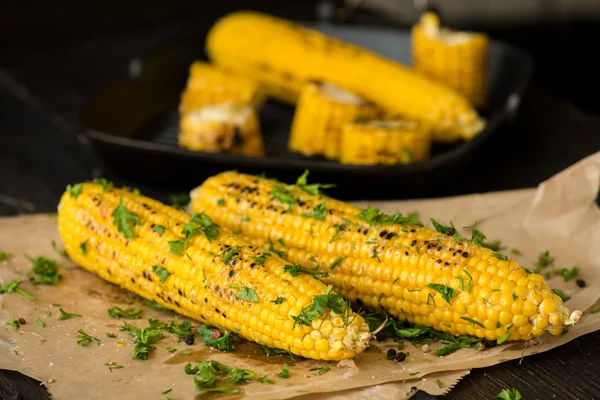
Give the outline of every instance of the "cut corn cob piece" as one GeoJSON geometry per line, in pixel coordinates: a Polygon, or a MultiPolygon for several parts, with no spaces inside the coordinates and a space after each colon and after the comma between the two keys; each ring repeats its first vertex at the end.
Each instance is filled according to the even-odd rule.
{"type": "Polygon", "coordinates": [[[382,120],[364,120],[360,119],[352,123],[346,124],[342,132],[340,161],[344,164],[365,164],[369,165],[382,164],[410,163],[424,160],[429,157],[431,148],[431,134],[429,129],[415,121],[409,121],[396,118],[382,120]]]}
{"type": "Polygon", "coordinates": [[[358,117],[375,117],[378,113],[377,108],[372,104],[353,94],[328,83],[320,83],[314,82],[308,84],[303,90],[299,101],[297,105],[292,125],[289,143],[290,150],[307,156],[320,155],[336,160],[339,158],[341,142],[341,132],[345,124],[354,120],[358,117]]]}
{"type": "Polygon", "coordinates": [[[459,139],[470,139],[482,130],[486,124],[466,98],[447,86],[428,79],[412,69],[367,50],[325,35],[289,21],[255,12],[239,11],[224,17],[213,26],[207,38],[207,49],[210,59],[218,65],[261,82],[269,93],[284,101],[296,102],[300,92],[307,82],[316,80],[330,83],[370,100],[391,114],[400,114],[410,119],[423,120],[430,125],[436,137],[459,139]]]}
{"type": "Polygon", "coordinates": [[[202,61],[196,61],[190,65],[188,80],[185,89],[182,94],[179,108],[180,114],[201,108],[206,105],[219,104],[225,102],[231,101],[240,106],[249,105],[259,108],[264,101],[266,94],[260,87],[258,82],[250,78],[238,75],[202,61]]]}
{"type": "MultiPolygon", "coordinates": [[[[226,172],[208,179],[191,193],[191,210],[203,210],[222,226],[237,230],[257,244],[282,252],[284,257],[306,269],[326,271],[323,281],[333,285],[339,293],[360,307],[382,310],[401,319],[456,335],[467,334],[491,340],[525,340],[541,336],[546,332],[558,335],[568,326],[576,323],[581,315],[580,311],[569,312],[560,299],[547,285],[541,275],[530,273],[516,262],[461,237],[445,235],[413,223],[399,215],[392,217],[383,215],[372,209],[363,211],[350,205],[322,195],[312,195],[297,187],[290,187],[275,181],[232,172],[226,172]],[[225,200],[219,206],[217,199],[225,200]]],[[[307,186],[314,192],[314,186],[307,186]]]]}
{"type": "Polygon", "coordinates": [[[104,279],[172,310],[202,322],[238,333],[243,338],[309,358],[327,360],[349,359],[364,350],[370,337],[369,329],[363,318],[344,306],[342,315],[324,307],[322,315],[304,319],[301,324],[294,319],[313,303],[315,296],[327,294],[326,285],[310,276],[291,276],[284,271],[285,261],[273,254],[269,257],[262,251],[222,229],[218,228],[204,215],[191,216],[149,198],[116,188],[104,188],[100,185],[86,183],[62,195],[58,210],[58,227],[68,255],[75,263],[104,279]],[[326,323],[340,327],[334,333],[321,331],[320,325],[326,323]]]}
{"type": "Polygon", "coordinates": [[[448,85],[462,94],[476,106],[480,107],[484,105],[486,97],[487,58],[488,48],[488,38],[485,34],[456,31],[445,28],[440,28],[439,17],[435,14],[430,12],[424,14],[412,30],[412,54],[414,67],[426,76],[430,78],[448,85]]]}
{"type": "Polygon", "coordinates": [[[262,156],[264,153],[259,121],[255,111],[251,106],[238,106],[231,102],[221,104],[204,106],[199,109],[181,114],[178,141],[180,147],[196,151],[215,152],[226,152],[242,154],[253,156],[262,156]]]}

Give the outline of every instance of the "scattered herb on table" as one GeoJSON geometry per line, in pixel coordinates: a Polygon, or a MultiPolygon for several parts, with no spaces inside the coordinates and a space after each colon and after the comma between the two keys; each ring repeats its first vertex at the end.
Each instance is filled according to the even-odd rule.
{"type": "Polygon", "coordinates": [[[290,375],[289,367],[286,362],[285,364],[284,362],[283,367],[281,372],[277,374],[277,376],[284,379],[288,379],[290,375]]]}
{"type": "Polygon", "coordinates": [[[536,262],[534,270],[535,273],[540,273],[542,269],[547,267],[553,265],[554,261],[554,257],[551,256],[548,250],[547,250],[540,253],[536,262]]]}
{"type": "Polygon", "coordinates": [[[576,278],[579,274],[580,270],[578,266],[574,266],[574,267],[570,269],[566,268],[563,268],[549,272],[545,274],[545,277],[548,278],[555,276],[561,276],[564,280],[566,282],[576,278]]]}
{"type": "Polygon", "coordinates": [[[36,318],[36,322],[39,326],[43,328],[44,327],[46,327],[46,323],[39,318],[36,318]]]}
{"type": "Polygon", "coordinates": [[[26,255],[25,257],[34,265],[32,271],[35,276],[30,278],[30,282],[35,285],[40,284],[46,284],[57,285],[62,277],[59,273],[59,267],[55,261],[42,256],[35,258],[26,255]]]}
{"type": "Polygon", "coordinates": [[[177,323],[177,318],[167,324],[164,328],[170,333],[176,334],[178,337],[178,341],[185,341],[189,345],[194,344],[194,333],[192,329],[192,323],[188,321],[185,321],[180,324],[177,323]]]}
{"type": "Polygon", "coordinates": [[[131,358],[137,358],[143,360],[147,360],[148,354],[157,348],[153,344],[160,340],[164,337],[162,332],[165,327],[165,325],[157,320],[149,319],[149,327],[141,328],[125,323],[120,329],[122,331],[127,331],[134,338],[135,346],[131,356],[131,358]]]}
{"type": "Polygon", "coordinates": [[[520,255],[522,254],[520,250],[516,248],[511,248],[511,250],[510,250],[512,254],[516,255],[520,255]]]}
{"type": "Polygon", "coordinates": [[[78,317],[82,317],[82,315],[73,313],[69,313],[64,311],[63,308],[59,308],[60,315],[58,318],[58,320],[66,320],[72,318],[78,317]]]}
{"type": "Polygon", "coordinates": [[[0,261],[4,261],[8,260],[11,256],[11,253],[4,251],[0,251],[0,261]]]}
{"type": "Polygon", "coordinates": [[[116,335],[113,333],[106,333],[106,336],[109,338],[116,338],[116,335]]]}
{"type": "Polygon", "coordinates": [[[113,307],[107,310],[110,317],[118,319],[118,318],[131,319],[138,319],[142,317],[142,311],[141,307],[129,308],[123,309],[119,307],[113,307]]]}
{"type": "Polygon", "coordinates": [[[409,376],[414,376],[420,374],[420,372],[411,372],[410,371],[409,376]]]}
{"type": "Polygon", "coordinates": [[[522,399],[521,395],[519,391],[513,388],[511,389],[504,389],[498,394],[496,398],[498,399],[507,400],[520,400],[522,399]]]}
{"type": "Polygon", "coordinates": [[[239,393],[240,389],[234,389],[222,386],[216,386],[217,378],[222,376],[233,375],[230,379],[236,382],[245,378],[252,379],[255,375],[254,371],[231,368],[216,361],[198,361],[194,367],[189,362],[184,369],[186,374],[195,375],[194,384],[197,391],[202,391],[217,392],[233,394],[239,393]]]}
{"type": "Polygon", "coordinates": [[[257,378],[256,380],[257,382],[267,384],[272,384],[276,383],[272,380],[267,377],[269,376],[263,376],[265,377],[257,378]]]}
{"type": "Polygon", "coordinates": [[[78,345],[83,346],[90,342],[92,342],[99,346],[101,342],[100,341],[99,339],[92,336],[88,334],[81,329],[78,330],[78,335],[75,337],[79,339],[77,342],[78,345]]]}
{"type": "Polygon", "coordinates": [[[6,325],[14,327],[15,329],[19,329],[21,326],[21,324],[18,319],[17,321],[15,318],[10,318],[6,323],[6,325]]]}
{"type": "Polygon", "coordinates": [[[319,376],[324,374],[325,373],[330,371],[331,370],[330,367],[326,366],[321,366],[323,367],[314,367],[309,369],[309,371],[317,371],[312,375],[316,376],[319,376]]]}
{"type": "Polygon", "coordinates": [[[19,287],[23,281],[20,279],[16,279],[3,286],[0,286],[0,294],[5,294],[16,293],[20,294],[26,298],[30,300],[35,300],[38,298],[19,287]]]}
{"type": "Polygon", "coordinates": [[[438,379],[436,381],[436,386],[437,384],[438,388],[443,388],[444,386],[442,382],[438,379]]]}
{"type": "Polygon", "coordinates": [[[112,370],[117,369],[123,369],[124,367],[124,366],[116,364],[110,364],[112,365],[108,365],[109,371],[112,372],[112,370]]]}
{"type": "Polygon", "coordinates": [[[218,328],[210,328],[206,326],[199,326],[196,330],[203,342],[204,342],[211,347],[219,351],[230,351],[234,349],[234,345],[241,341],[239,337],[229,331],[217,329],[218,328]]]}
{"type": "Polygon", "coordinates": [[[563,302],[566,302],[571,299],[571,296],[568,295],[563,292],[562,290],[558,289],[553,289],[553,292],[560,297],[563,302]]]}

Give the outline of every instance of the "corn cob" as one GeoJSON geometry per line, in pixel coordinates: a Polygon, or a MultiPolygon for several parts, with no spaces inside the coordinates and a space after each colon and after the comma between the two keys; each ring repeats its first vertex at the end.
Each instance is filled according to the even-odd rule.
{"type": "Polygon", "coordinates": [[[499,255],[475,242],[454,235],[449,227],[446,235],[432,230],[400,215],[386,216],[371,208],[364,211],[323,195],[308,194],[318,192],[318,186],[308,185],[300,179],[296,186],[290,187],[275,181],[232,172],[226,172],[210,178],[192,192],[191,210],[203,210],[222,226],[238,230],[255,243],[283,253],[283,257],[309,270],[327,271],[323,281],[334,286],[339,293],[360,307],[383,311],[404,320],[451,334],[467,334],[491,340],[526,340],[543,335],[547,331],[557,336],[568,326],[577,322],[582,312],[569,313],[559,297],[551,291],[540,274],[530,273],[515,261],[499,255]]]}
{"type": "Polygon", "coordinates": [[[486,86],[488,39],[486,35],[473,33],[454,31],[446,28],[440,29],[439,18],[433,13],[425,13],[421,18],[419,23],[412,27],[412,55],[415,68],[429,78],[446,84],[463,95],[477,107],[483,106],[486,98],[486,86]]]}
{"type": "Polygon", "coordinates": [[[313,80],[328,82],[370,100],[391,114],[400,114],[410,119],[423,120],[431,126],[436,138],[470,139],[482,130],[485,123],[465,98],[451,88],[426,78],[419,73],[395,61],[288,21],[255,12],[243,12],[239,11],[224,17],[213,26],[207,38],[207,51],[210,58],[215,64],[261,82],[269,95],[295,104],[304,85],[313,80]]]}
{"type": "Polygon", "coordinates": [[[431,135],[429,129],[415,121],[409,121],[394,118],[383,120],[364,120],[360,119],[352,123],[346,124],[341,134],[341,152],[340,161],[345,164],[381,164],[410,163],[424,160],[429,157],[431,146],[431,135]]]}
{"type": "Polygon", "coordinates": [[[302,317],[303,313],[315,300],[317,295],[328,295],[325,284],[309,276],[292,276],[284,271],[285,261],[274,255],[268,255],[217,226],[204,214],[191,216],[146,197],[123,190],[96,184],[85,183],[76,185],[62,195],[58,210],[58,228],[69,257],[77,264],[104,279],[172,310],[207,324],[236,332],[243,338],[313,359],[336,360],[350,358],[364,350],[370,337],[369,329],[363,318],[352,312],[349,307],[343,307],[343,314],[324,307],[321,316],[302,317]]]}
{"type": "Polygon", "coordinates": [[[215,152],[226,152],[242,154],[253,156],[260,156],[264,154],[262,137],[260,131],[259,121],[255,111],[251,106],[238,106],[230,102],[220,104],[203,106],[202,108],[183,114],[180,119],[180,125],[178,137],[178,142],[180,147],[196,151],[215,152]]]}
{"type": "Polygon", "coordinates": [[[204,106],[231,101],[240,106],[249,105],[259,108],[265,100],[265,93],[260,87],[258,82],[249,78],[237,75],[233,73],[201,61],[196,61],[190,65],[188,80],[180,101],[179,110],[182,113],[198,109],[204,106]]]}
{"type": "Polygon", "coordinates": [[[290,150],[307,156],[322,155],[331,159],[338,160],[341,142],[340,134],[344,125],[360,116],[369,117],[374,117],[378,112],[377,108],[372,104],[353,94],[327,83],[309,83],[303,90],[295,112],[290,135],[289,146],[290,150]]]}

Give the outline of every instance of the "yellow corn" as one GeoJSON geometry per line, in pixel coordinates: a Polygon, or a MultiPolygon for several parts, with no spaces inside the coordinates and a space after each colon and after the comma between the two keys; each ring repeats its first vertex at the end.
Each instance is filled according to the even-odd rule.
{"type": "Polygon", "coordinates": [[[431,134],[428,128],[414,121],[408,121],[400,119],[372,120],[364,120],[360,119],[355,122],[346,124],[342,132],[340,161],[345,164],[365,164],[369,165],[380,164],[410,163],[424,160],[428,158],[431,150],[431,134]]]}
{"type": "Polygon", "coordinates": [[[379,112],[374,105],[353,94],[327,83],[309,83],[302,91],[300,99],[297,105],[292,125],[289,143],[290,150],[307,156],[322,155],[331,159],[338,160],[341,142],[340,136],[344,125],[360,116],[374,117],[379,112]]]}
{"type": "Polygon", "coordinates": [[[260,131],[260,124],[255,111],[251,106],[239,106],[228,102],[222,104],[210,105],[182,114],[180,118],[178,141],[180,147],[196,151],[213,152],[225,152],[243,154],[253,156],[260,156],[264,154],[262,137],[260,131]]]}
{"type": "Polygon", "coordinates": [[[188,81],[185,89],[182,94],[179,108],[180,114],[197,109],[207,105],[218,104],[225,102],[231,101],[238,105],[251,105],[259,108],[265,100],[265,93],[260,87],[258,82],[249,78],[238,75],[202,61],[196,61],[190,65],[188,81]]]}
{"type": "Polygon", "coordinates": [[[274,255],[259,261],[264,252],[220,228],[210,233],[210,220],[203,216],[191,216],[149,198],[116,188],[103,189],[102,185],[86,183],[76,185],[62,195],[58,211],[58,227],[68,255],[75,263],[102,278],[163,306],[204,323],[238,333],[243,338],[309,358],[327,360],[339,360],[353,357],[367,346],[370,335],[368,326],[362,318],[346,307],[347,314],[340,314],[326,308],[323,314],[306,324],[297,324],[293,317],[300,315],[303,308],[312,305],[313,296],[326,294],[325,284],[309,276],[292,276],[284,271],[285,261],[274,255]],[[319,326],[324,323],[340,324],[343,329],[339,337],[320,331],[319,326]],[[195,229],[206,228],[205,234],[195,229]],[[131,228],[130,235],[124,227],[131,228]]]}
{"type": "Polygon", "coordinates": [[[439,18],[435,13],[425,13],[417,24],[412,28],[412,49],[413,63],[416,69],[428,77],[435,80],[446,84],[463,95],[476,106],[480,107],[484,105],[486,97],[486,87],[488,40],[486,35],[479,33],[472,33],[456,31],[445,28],[440,29],[439,18]]]}
{"type": "Polygon", "coordinates": [[[263,84],[269,94],[281,100],[295,103],[302,88],[312,80],[328,82],[370,100],[391,114],[400,114],[408,118],[428,122],[437,138],[470,139],[481,131],[485,124],[466,98],[450,88],[426,78],[419,73],[393,60],[385,58],[377,54],[291,22],[259,13],[240,11],[224,17],[213,26],[207,38],[207,49],[210,59],[216,64],[240,74],[257,80],[263,84]]]}
{"type": "Polygon", "coordinates": [[[448,236],[421,226],[403,221],[398,215],[390,224],[390,218],[374,212],[364,212],[350,205],[322,195],[312,195],[297,187],[288,188],[283,183],[232,172],[226,172],[210,178],[192,192],[191,210],[207,212],[220,226],[238,230],[255,243],[284,253],[285,258],[308,269],[326,271],[323,281],[333,285],[338,292],[360,307],[383,310],[394,316],[447,333],[472,335],[493,340],[509,336],[508,340],[526,340],[542,335],[547,331],[558,336],[565,327],[576,322],[581,314],[578,310],[570,314],[558,296],[551,291],[540,274],[529,273],[514,260],[505,259],[488,249],[461,238],[448,236]]]}

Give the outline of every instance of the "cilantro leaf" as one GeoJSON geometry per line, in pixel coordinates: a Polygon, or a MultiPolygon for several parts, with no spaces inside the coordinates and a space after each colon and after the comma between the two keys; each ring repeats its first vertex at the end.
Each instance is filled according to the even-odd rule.
{"type": "Polygon", "coordinates": [[[560,276],[565,280],[563,281],[567,282],[570,280],[575,279],[579,274],[580,270],[578,266],[574,266],[572,269],[564,268],[552,271],[546,274],[547,279],[548,278],[554,276],[560,276]]]}
{"type": "Polygon", "coordinates": [[[257,303],[258,301],[258,297],[254,289],[250,288],[251,287],[242,286],[241,290],[237,293],[236,292],[236,297],[242,300],[253,303],[257,303]]]}
{"type": "Polygon", "coordinates": [[[234,256],[243,246],[233,246],[222,255],[222,262],[226,264],[231,260],[234,256]]]}
{"type": "Polygon", "coordinates": [[[263,266],[266,260],[266,258],[271,257],[271,254],[267,252],[265,252],[258,256],[252,257],[251,258],[255,261],[257,265],[263,266]]]}
{"type": "Polygon", "coordinates": [[[491,255],[494,255],[492,256],[501,260],[508,260],[508,257],[499,253],[495,252],[491,255]]]}
{"type": "Polygon", "coordinates": [[[169,271],[163,267],[161,266],[153,265],[152,268],[153,272],[157,275],[161,283],[164,283],[170,275],[169,271]]]}
{"type": "Polygon", "coordinates": [[[170,247],[170,251],[171,253],[181,257],[184,253],[185,248],[185,244],[183,241],[179,240],[176,240],[172,241],[168,241],[168,243],[170,247]]]}
{"type": "Polygon", "coordinates": [[[519,391],[513,388],[514,389],[504,389],[498,394],[496,398],[498,399],[507,400],[520,400],[522,399],[521,395],[519,391]]]}
{"type": "Polygon", "coordinates": [[[185,321],[180,324],[177,323],[177,318],[165,325],[165,329],[170,333],[176,334],[178,337],[178,341],[186,340],[189,336],[194,337],[194,333],[192,329],[192,323],[188,321],[185,321]]]}
{"type": "Polygon", "coordinates": [[[139,218],[136,214],[129,212],[124,205],[121,197],[118,205],[115,209],[112,214],[113,220],[113,224],[117,226],[118,231],[124,234],[125,237],[134,240],[135,236],[132,229],[132,225],[139,224],[139,218]]]}
{"type": "Polygon", "coordinates": [[[8,252],[4,251],[0,251],[0,261],[4,261],[8,260],[11,256],[12,255],[8,252]]]}
{"type": "Polygon", "coordinates": [[[310,217],[314,218],[318,220],[324,220],[326,216],[326,204],[327,203],[323,202],[314,207],[314,208],[313,212],[309,213],[304,213],[300,214],[301,216],[306,217],[310,217]]]}
{"type": "Polygon", "coordinates": [[[451,288],[447,286],[439,284],[431,283],[433,284],[429,284],[426,286],[438,292],[439,292],[444,299],[449,305],[450,303],[450,299],[456,296],[456,292],[451,288]]]}
{"type": "Polygon", "coordinates": [[[102,186],[104,191],[105,191],[110,188],[113,187],[113,182],[106,180],[108,179],[102,178],[94,178],[92,181],[92,183],[101,185],[102,186]]]}
{"type": "Polygon", "coordinates": [[[369,224],[371,224],[373,220],[379,213],[379,208],[373,208],[370,204],[366,209],[361,211],[360,213],[356,215],[356,217],[362,219],[368,223],[369,224]]]}
{"type": "Polygon", "coordinates": [[[290,194],[288,190],[282,187],[276,187],[272,189],[270,198],[271,200],[276,199],[280,202],[291,206],[295,204],[297,200],[295,197],[290,194]]]}
{"type": "Polygon", "coordinates": [[[535,273],[539,273],[542,269],[547,267],[553,265],[554,261],[554,257],[551,256],[548,250],[547,250],[540,253],[537,260],[534,271],[535,273]]]}
{"type": "Polygon", "coordinates": [[[272,380],[267,377],[269,376],[263,376],[265,377],[257,378],[256,380],[257,382],[265,384],[272,384],[276,383],[272,380]]]}
{"type": "Polygon", "coordinates": [[[141,329],[126,323],[119,329],[122,331],[128,331],[135,341],[135,346],[131,356],[132,359],[136,359],[147,360],[149,353],[157,348],[153,345],[164,337],[162,331],[165,327],[165,325],[156,320],[149,319],[149,327],[141,329]]]}
{"type": "Polygon", "coordinates": [[[279,296],[278,295],[276,299],[271,301],[272,303],[276,305],[281,304],[286,301],[286,298],[279,296]]]}
{"type": "Polygon", "coordinates": [[[497,344],[500,345],[504,343],[504,342],[510,338],[511,334],[508,330],[504,334],[497,339],[497,344]]]}
{"type": "Polygon", "coordinates": [[[283,367],[281,372],[277,374],[277,376],[284,379],[288,379],[290,375],[289,366],[284,361],[283,367]]]}
{"type": "Polygon", "coordinates": [[[203,342],[204,342],[211,347],[219,351],[230,351],[234,349],[234,344],[239,343],[240,341],[239,337],[226,330],[220,330],[216,328],[210,328],[206,326],[199,326],[196,330],[203,342]]]}
{"type": "Polygon", "coordinates": [[[198,225],[201,233],[203,233],[210,242],[214,237],[218,235],[219,231],[219,226],[213,222],[211,218],[203,212],[199,214],[192,214],[190,221],[198,225]]]}
{"type": "Polygon", "coordinates": [[[323,194],[322,189],[326,189],[336,187],[336,185],[332,184],[317,184],[319,183],[312,184],[308,184],[307,178],[309,174],[309,170],[305,170],[303,174],[298,178],[294,186],[299,188],[312,195],[318,195],[323,194]]]}
{"type": "Polygon", "coordinates": [[[157,225],[152,229],[160,235],[163,235],[165,231],[165,227],[160,225],[157,225]]]}
{"type": "Polygon", "coordinates": [[[15,329],[19,329],[21,326],[21,324],[18,319],[17,321],[15,318],[10,318],[6,323],[6,325],[14,327],[15,329]]]}
{"type": "Polygon", "coordinates": [[[81,183],[76,183],[78,184],[71,185],[67,185],[66,190],[73,198],[76,198],[82,193],[83,189],[83,184],[81,183]]]}

